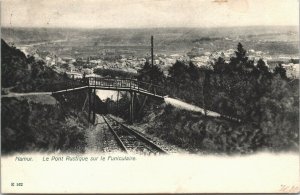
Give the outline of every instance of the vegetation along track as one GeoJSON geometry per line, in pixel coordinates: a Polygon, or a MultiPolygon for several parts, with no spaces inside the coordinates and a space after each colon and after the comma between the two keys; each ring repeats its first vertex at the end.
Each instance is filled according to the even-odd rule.
{"type": "Polygon", "coordinates": [[[102,115],[103,118],[107,125],[111,131],[120,148],[123,152],[129,153],[148,154],[148,155],[153,154],[167,154],[167,152],[155,143],[147,138],[146,137],[145,135],[124,125],[121,123],[110,117],[106,117],[102,115]]]}

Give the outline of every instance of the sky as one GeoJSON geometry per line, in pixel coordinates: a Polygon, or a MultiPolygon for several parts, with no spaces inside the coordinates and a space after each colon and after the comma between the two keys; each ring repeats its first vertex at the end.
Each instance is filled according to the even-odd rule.
{"type": "Polygon", "coordinates": [[[1,25],[7,27],[41,27],[96,28],[126,28],[181,27],[205,27],[238,26],[267,25],[299,25],[299,0],[2,0],[1,7],[1,25]]]}

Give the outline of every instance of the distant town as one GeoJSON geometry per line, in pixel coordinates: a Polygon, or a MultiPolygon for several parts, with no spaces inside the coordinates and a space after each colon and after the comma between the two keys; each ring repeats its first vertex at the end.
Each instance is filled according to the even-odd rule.
{"type": "MultiPolygon", "coordinates": [[[[27,55],[33,56],[36,59],[45,61],[46,65],[50,67],[58,73],[65,73],[72,78],[82,78],[84,74],[86,77],[97,76],[99,75],[94,74],[94,70],[99,69],[107,69],[123,71],[128,73],[137,74],[137,71],[142,68],[147,61],[151,64],[151,59],[149,54],[142,56],[134,56],[134,52],[127,50],[105,49],[100,50],[98,56],[90,56],[85,58],[81,57],[76,58],[71,56],[67,57],[61,57],[47,51],[41,51],[30,46],[26,45],[27,46],[16,46],[27,55]]],[[[191,61],[197,66],[212,69],[215,61],[220,57],[225,58],[225,62],[229,62],[235,51],[234,49],[223,50],[215,52],[210,52],[198,47],[194,47],[185,54],[180,54],[176,53],[168,55],[166,54],[155,54],[153,63],[159,67],[167,77],[168,73],[168,69],[178,60],[187,63],[191,61]]],[[[267,66],[272,70],[276,64],[281,63],[286,70],[287,76],[292,79],[299,78],[299,57],[295,56],[289,56],[285,55],[283,56],[273,57],[267,53],[251,49],[247,51],[249,59],[254,61],[255,65],[259,59],[263,59],[267,66]]]]}

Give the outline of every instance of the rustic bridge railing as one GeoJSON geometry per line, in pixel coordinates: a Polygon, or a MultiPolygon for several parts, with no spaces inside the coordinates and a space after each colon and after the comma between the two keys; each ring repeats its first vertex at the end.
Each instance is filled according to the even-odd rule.
{"type": "Polygon", "coordinates": [[[166,95],[163,87],[150,83],[140,81],[132,79],[124,79],[106,78],[90,77],[88,81],[88,85],[91,87],[100,88],[98,89],[125,90],[139,92],[147,94],[147,93],[152,94],[156,96],[162,96],[166,95]]]}
{"type": "MultiPolygon", "coordinates": [[[[86,78],[73,80],[69,82],[62,83],[58,83],[53,86],[52,94],[57,94],[71,92],[75,92],[79,90],[86,89],[90,89],[88,94],[89,110],[89,121],[92,112],[93,112],[93,116],[91,121],[95,122],[95,105],[96,89],[104,90],[108,90],[127,91],[130,93],[130,99],[129,118],[132,123],[134,116],[134,107],[133,109],[134,104],[135,94],[138,93],[148,96],[154,97],[156,98],[163,99],[165,94],[164,88],[160,86],[149,83],[136,80],[132,79],[125,79],[107,78],[91,77],[86,78]],[[91,93],[95,93],[92,99],[91,93]]],[[[141,110],[144,106],[145,102],[148,99],[145,97],[144,101],[141,105],[141,110]]]]}
{"type": "Polygon", "coordinates": [[[86,87],[84,86],[88,87],[88,82],[84,80],[74,79],[76,80],[72,80],[67,82],[58,82],[52,83],[50,87],[49,88],[51,89],[52,93],[57,93],[66,91],[79,88],[82,87],[86,87]]]}
{"type": "Polygon", "coordinates": [[[124,79],[108,78],[92,77],[88,77],[90,78],[79,79],[73,80],[69,82],[59,83],[54,84],[52,87],[52,92],[54,93],[58,93],[70,91],[79,89],[88,88],[101,89],[108,90],[131,91],[141,93],[145,95],[148,95],[158,97],[162,97],[167,94],[166,93],[163,87],[150,83],[140,81],[133,79],[124,79]]]}

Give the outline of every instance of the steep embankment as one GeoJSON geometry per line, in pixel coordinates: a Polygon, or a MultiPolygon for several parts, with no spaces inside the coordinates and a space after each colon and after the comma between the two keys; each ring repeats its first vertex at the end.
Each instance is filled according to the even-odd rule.
{"type": "Polygon", "coordinates": [[[283,128],[281,133],[275,131],[271,134],[263,129],[259,128],[252,124],[246,123],[240,123],[223,119],[222,118],[206,117],[201,114],[176,108],[165,104],[162,105],[147,111],[147,113],[143,120],[142,126],[145,128],[147,133],[155,135],[168,142],[184,148],[193,153],[224,153],[229,154],[244,153],[248,153],[265,150],[277,151],[284,150],[297,150],[298,146],[297,142],[298,140],[297,133],[287,133],[283,128]]]}
{"type": "MultiPolygon", "coordinates": [[[[16,152],[25,152],[44,151],[49,152],[58,151],[70,152],[68,151],[82,152],[85,150],[86,142],[86,131],[88,128],[87,111],[87,98],[88,100],[87,91],[81,91],[65,94],[58,94],[55,97],[45,93],[32,93],[28,94],[27,92],[48,91],[52,84],[69,80],[65,77],[56,73],[52,70],[44,65],[44,62],[38,61],[31,57],[27,57],[19,50],[6,44],[2,39],[1,41],[2,67],[2,88],[11,89],[18,92],[26,92],[21,94],[9,94],[1,97],[1,130],[2,154],[10,154],[16,152]]],[[[92,97],[96,102],[96,109],[103,110],[101,102],[96,98],[92,97]]]]}
{"type": "MultiPolygon", "coordinates": [[[[10,154],[14,152],[32,152],[36,151],[49,152],[59,151],[64,152],[85,152],[87,143],[89,140],[87,138],[90,126],[88,122],[88,96],[87,91],[80,91],[80,92],[64,94],[58,94],[54,96],[44,94],[9,97],[2,97],[2,109],[1,118],[2,122],[1,126],[2,132],[1,137],[3,154],[10,154]]],[[[105,112],[106,107],[99,99],[98,97],[95,97],[95,108],[97,113],[105,112]]],[[[93,95],[91,99],[94,99],[93,95]]]]}
{"type": "Polygon", "coordinates": [[[1,124],[2,132],[1,136],[2,148],[2,153],[5,154],[14,152],[37,151],[46,151],[50,152],[59,150],[64,151],[75,151],[80,152],[84,151],[85,141],[85,132],[87,125],[86,121],[80,112],[76,115],[74,111],[68,111],[63,108],[65,107],[53,97],[48,95],[39,95],[37,96],[13,97],[2,98],[2,126],[1,124]]]}
{"type": "Polygon", "coordinates": [[[2,38],[1,40],[1,67],[2,95],[5,90],[5,88],[9,88],[16,92],[21,92],[44,91],[50,91],[53,84],[67,81],[69,79],[57,73],[50,68],[45,66],[45,63],[42,61],[36,61],[33,56],[28,57],[23,53],[19,50],[14,47],[9,46],[2,38]]]}

